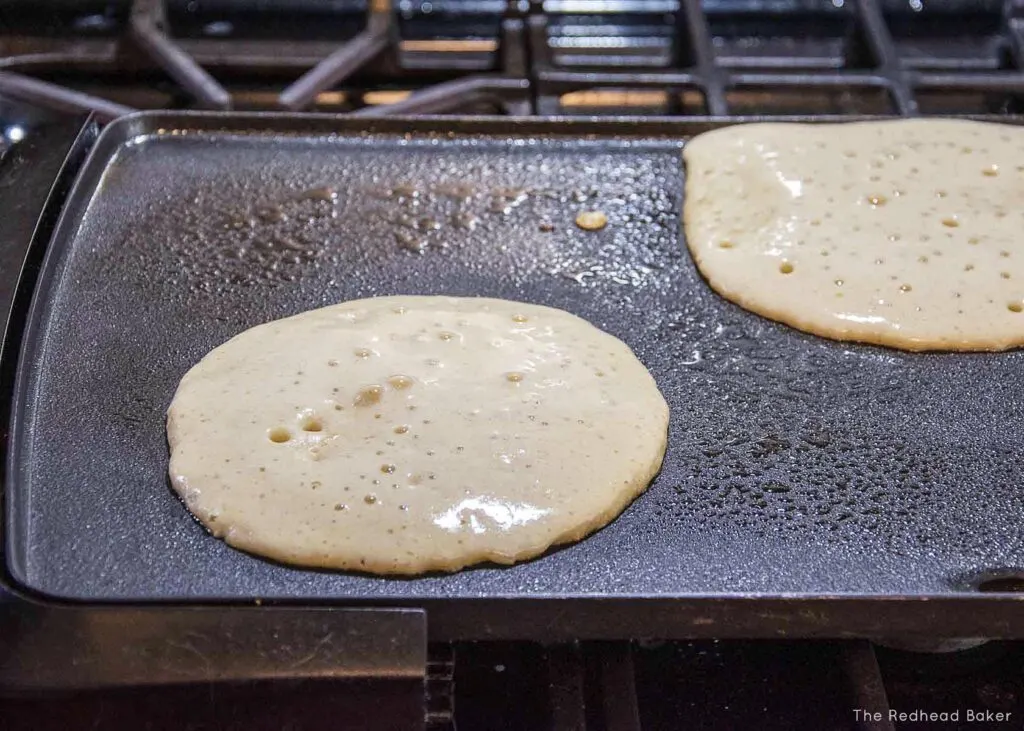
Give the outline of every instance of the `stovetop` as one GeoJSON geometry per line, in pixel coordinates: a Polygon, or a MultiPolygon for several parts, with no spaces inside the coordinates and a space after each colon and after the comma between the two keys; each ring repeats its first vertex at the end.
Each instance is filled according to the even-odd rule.
{"type": "MultiPolygon", "coordinates": [[[[89,113],[100,123],[137,109],[171,108],[317,111],[372,116],[395,114],[641,116],[1006,114],[1024,112],[1024,1],[1006,0],[448,0],[378,0],[10,0],[0,5],[0,190],[57,180],[58,158],[27,171],[25,152],[55,131],[72,140],[89,113]]],[[[923,724],[913,713],[957,713],[949,728],[1024,728],[1024,643],[957,639],[890,648],[865,641],[636,641],[557,644],[494,642],[431,645],[421,673],[236,682],[118,689],[0,700],[1,726],[11,729],[87,728],[294,729],[374,728],[493,729],[903,729],[923,724]]],[[[0,213],[0,267],[19,267],[24,251],[11,243],[29,240],[37,220],[27,205],[0,213]]],[[[183,663],[204,664],[206,644],[200,641],[179,648],[183,663]]],[[[1007,592],[1024,590],[1024,580],[1013,573],[983,588],[1007,592]]],[[[67,644],[88,643],[95,627],[79,626],[65,635],[67,644]]],[[[139,636],[125,632],[146,648],[160,639],[139,636]]],[[[0,291],[0,299],[19,301],[15,291],[0,291]]]]}
{"type": "Polygon", "coordinates": [[[204,684],[147,690],[130,688],[41,700],[21,698],[0,701],[5,730],[46,731],[53,729],[209,729],[213,731],[333,731],[337,729],[406,730],[421,720],[429,731],[595,731],[647,731],[761,729],[765,731],[946,728],[955,729],[1018,729],[1024,713],[1024,643],[994,643],[947,654],[923,654],[848,642],[658,642],[643,642],[545,646],[529,643],[483,643],[433,647],[426,680],[426,701],[417,700],[416,689],[320,680],[291,683],[204,684]]]}

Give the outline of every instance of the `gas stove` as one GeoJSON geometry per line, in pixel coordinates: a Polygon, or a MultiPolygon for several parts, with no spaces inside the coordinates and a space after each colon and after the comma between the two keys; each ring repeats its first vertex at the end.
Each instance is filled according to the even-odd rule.
{"type": "MultiPolygon", "coordinates": [[[[1016,0],[508,0],[90,0],[7,0],[0,12],[0,269],[28,274],[0,282],[0,300],[15,330],[25,317],[35,268],[72,181],[103,125],[140,109],[316,112],[366,117],[417,115],[711,120],[739,117],[814,117],[1017,114],[1024,112],[1024,4],[1016,0]]],[[[28,619],[12,619],[15,605],[0,601],[0,618],[11,631],[0,643],[0,681],[29,677],[39,681],[27,696],[17,681],[0,690],[3,728],[532,729],[900,729],[941,721],[953,728],[1024,728],[1024,646],[1007,629],[993,626],[992,637],[906,639],[780,639],[551,641],[430,641],[416,612],[351,610],[352,638],[322,651],[288,656],[288,643],[317,648],[324,627],[311,620],[301,638],[281,636],[268,624],[264,643],[252,646],[216,674],[203,675],[216,642],[265,630],[242,626],[248,619],[189,623],[194,638],[170,649],[132,609],[64,621],[65,606],[28,619]],[[124,633],[124,654],[90,655],[88,646],[124,633]],[[57,637],[40,643],[28,624],[37,620],[57,637]]],[[[1012,567],[979,583],[977,589],[1011,597],[1024,591],[1024,573],[1012,567]]],[[[3,358],[4,383],[11,383],[14,358],[3,358]]]]}

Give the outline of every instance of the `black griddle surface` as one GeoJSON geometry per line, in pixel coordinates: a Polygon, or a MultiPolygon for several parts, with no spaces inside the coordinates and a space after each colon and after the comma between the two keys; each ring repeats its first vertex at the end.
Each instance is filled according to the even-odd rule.
{"type": "Polygon", "coordinates": [[[746,312],[711,293],[688,258],[681,230],[683,171],[680,152],[687,125],[494,126],[494,134],[450,133],[446,122],[410,123],[411,134],[359,134],[356,121],[336,122],[338,135],[324,135],[326,122],[209,119],[184,116],[134,118],[108,129],[74,192],[44,268],[24,350],[8,478],[8,567],[22,585],[50,596],[93,601],[288,600],[454,602],[469,598],[736,596],[749,593],[890,596],[963,592],[982,571],[1024,567],[1022,491],[1018,470],[1024,450],[1023,354],[914,354],[821,340],[746,312]],[[347,299],[390,294],[482,295],[531,301],[572,311],[626,341],[652,372],[673,409],[664,469],[649,490],[608,527],[582,542],[520,565],[404,580],[288,568],[238,552],[206,534],[168,487],[164,414],[181,375],[209,350],[252,325],[347,299]],[[572,222],[577,211],[604,210],[610,224],[600,232],[582,232],[572,222]],[[336,204],[306,191],[324,186],[337,190],[336,204]],[[423,240],[422,255],[406,250],[423,240]]]}

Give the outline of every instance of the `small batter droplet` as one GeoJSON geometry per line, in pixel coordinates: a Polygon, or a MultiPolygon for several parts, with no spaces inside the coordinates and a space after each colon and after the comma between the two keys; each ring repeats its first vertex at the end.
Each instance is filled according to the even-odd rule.
{"type": "Polygon", "coordinates": [[[364,497],[364,502],[367,504],[374,504],[377,502],[377,498],[374,494],[369,494],[364,497]]]}
{"type": "Polygon", "coordinates": [[[601,230],[607,225],[608,221],[607,217],[602,211],[582,211],[576,217],[575,222],[578,227],[584,230],[591,231],[601,230]]]}
{"type": "Polygon", "coordinates": [[[514,383],[520,383],[524,378],[523,374],[518,372],[510,372],[505,375],[507,381],[514,383]]]}

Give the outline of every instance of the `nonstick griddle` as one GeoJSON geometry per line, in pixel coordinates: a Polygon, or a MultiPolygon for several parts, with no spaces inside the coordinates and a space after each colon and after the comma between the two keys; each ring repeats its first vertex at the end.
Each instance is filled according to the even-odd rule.
{"type": "Polygon", "coordinates": [[[687,254],[681,226],[684,139],[709,127],[681,122],[604,122],[368,120],[278,115],[145,114],[119,120],[104,130],[72,193],[43,264],[22,349],[6,478],[7,564],[20,586],[52,600],[139,603],[283,602],[300,604],[422,606],[447,636],[542,635],[515,607],[542,607],[549,634],[664,635],[673,624],[673,601],[687,607],[688,626],[699,626],[701,613],[751,599],[784,598],[736,621],[763,634],[804,632],[844,597],[883,604],[897,598],[955,599],[973,593],[981,579],[1024,570],[1024,487],[1018,470],[1024,453],[1024,354],[912,354],[815,338],[746,312],[711,292],[687,254]],[[288,568],[237,551],[206,534],[168,486],[164,414],[181,376],[210,349],[252,325],[347,299],[390,294],[479,295],[523,300],[568,309],[627,342],[652,372],[673,410],[663,472],[618,520],[588,539],[522,564],[405,580],[288,568]],[[582,231],[572,221],[580,210],[603,210],[610,222],[601,232],[582,231]]]}

